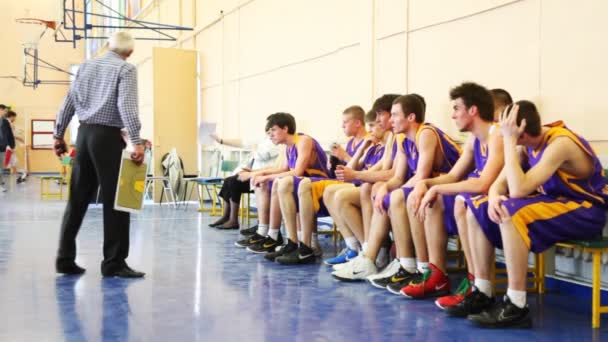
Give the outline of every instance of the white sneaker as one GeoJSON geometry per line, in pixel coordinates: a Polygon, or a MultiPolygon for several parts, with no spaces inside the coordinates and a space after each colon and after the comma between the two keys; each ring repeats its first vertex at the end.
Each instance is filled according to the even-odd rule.
{"type": "Polygon", "coordinates": [[[358,258],[363,256],[361,252],[355,258],[351,259],[344,263],[333,265],[332,268],[335,272],[336,271],[340,270],[346,267],[351,267],[348,265],[358,258]]]}
{"type": "Polygon", "coordinates": [[[0,191],[3,192],[7,192],[7,188],[3,186],[0,186],[0,191]]]}
{"type": "Polygon", "coordinates": [[[348,281],[363,280],[367,277],[378,272],[374,262],[370,259],[364,256],[356,258],[352,260],[354,261],[347,264],[351,265],[349,267],[345,267],[340,270],[332,272],[332,275],[339,280],[348,281]]]}
{"type": "Polygon", "coordinates": [[[399,260],[396,257],[392,262],[378,273],[374,275],[367,277],[367,280],[370,281],[374,279],[378,279],[383,278],[394,275],[399,270],[400,266],[399,260]]]}

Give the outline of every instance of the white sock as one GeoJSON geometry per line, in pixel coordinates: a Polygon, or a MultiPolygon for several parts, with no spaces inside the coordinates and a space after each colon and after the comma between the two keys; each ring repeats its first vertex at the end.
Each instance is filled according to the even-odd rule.
{"type": "MultiPolygon", "coordinates": [[[[421,262],[417,261],[416,263],[418,271],[421,273],[424,273],[429,270],[429,263],[427,262],[421,262]]],[[[400,259],[401,261],[401,258],[400,259]]]]}
{"type": "Polygon", "coordinates": [[[485,279],[475,278],[474,282],[474,286],[482,293],[491,298],[492,296],[492,285],[491,281],[485,279]]]}
{"type": "Polygon", "coordinates": [[[302,241],[302,235],[303,237],[302,231],[297,231],[297,239],[298,241],[302,241]]]}
{"type": "Polygon", "coordinates": [[[523,291],[513,290],[509,288],[507,290],[507,295],[513,304],[519,308],[524,308],[526,304],[526,291],[523,291]]]}
{"type": "Polygon", "coordinates": [[[258,225],[257,234],[258,234],[262,236],[266,236],[268,232],[268,224],[260,224],[258,225]]]}
{"type": "Polygon", "coordinates": [[[345,242],[349,249],[350,248],[352,250],[358,251],[362,248],[361,247],[356,237],[354,236],[349,237],[345,238],[345,242]]]}
{"type": "Polygon", "coordinates": [[[280,228],[274,229],[270,228],[268,231],[268,236],[275,240],[277,240],[279,232],[280,232],[280,228]]]}
{"type": "Polygon", "coordinates": [[[414,273],[416,270],[416,262],[415,258],[404,258],[402,257],[398,259],[402,267],[407,271],[411,273],[414,273]]]}
{"type": "Polygon", "coordinates": [[[362,251],[365,253],[367,251],[368,247],[368,243],[366,242],[364,242],[362,246],[362,251]]]}

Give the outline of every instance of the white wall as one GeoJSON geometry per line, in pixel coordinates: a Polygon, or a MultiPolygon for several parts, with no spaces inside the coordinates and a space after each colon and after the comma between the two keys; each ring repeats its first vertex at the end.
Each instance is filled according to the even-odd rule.
{"type": "MultiPolygon", "coordinates": [[[[355,103],[369,109],[375,97],[388,92],[399,93],[416,92],[424,96],[428,103],[428,119],[452,133],[456,132],[450,119],[449,89],[463,81],[476,81],[490,88],[499,87],[507,89],[515,99],[530,99],[538,104],[545,121],[560,119],[595,143],[604,153],[608,151],[608,136],[603,129],[608,122],[603,114],[608,111],[608,105],[602,97],[608,69],[603,65],[608,58],[608,48],[604,37],[608,31],[608,23],[604,17],[608,10],[608,2],[601,0],[568,1],[564,0],[324,0],[154,0],[144,17],[166,23],[194,25],[195,31],[184,33],[173,46],[198,49],[201,62],[201,119],[219,122],[220,132],[224,137],[255,141],[261,136],[266,116],[277,111],[288,111],[296,116],[299,130],[315,136],[323,143],[329,143],[341,135],[339,126],[341,110],[355,103]]],[[[148,51],[137,54],[144,72],[148,51]]]]}

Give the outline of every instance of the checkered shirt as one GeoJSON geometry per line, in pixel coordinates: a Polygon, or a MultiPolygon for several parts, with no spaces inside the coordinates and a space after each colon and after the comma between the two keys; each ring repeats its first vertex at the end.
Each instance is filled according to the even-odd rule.
{"type": "Polygon", "coordinates": [[[141,143],[140,134],[141,125],[138,116],[137,71],[135,66],[126,62],[117,54],[110,51],[102,57],[84,62],[80,67],[75,80],[70,88],[57,116],[57,121],[54,134],[56,138],[63,138],[68,125],[75,113],[81,123],[102,125],[121,128],[126,128],[132,143],[137,144],[141,143]]]}

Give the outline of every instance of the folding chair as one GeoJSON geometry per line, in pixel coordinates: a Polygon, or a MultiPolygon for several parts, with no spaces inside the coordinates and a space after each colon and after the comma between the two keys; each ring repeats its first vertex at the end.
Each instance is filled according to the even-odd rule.
{"type": "MultiPolygon", "coordinates": [[[[222,173],[222,177],[199,177],[187,179],[187,182],[193,182],[198,188],[198,197],[200,205],[198,210],[201,212],[210,212],[210,216],[218,216],[222,214],[223,204],[221,201],[218,209],[219,190],[223,184],[224,179],[227,174],[233,171],[238,165],[238,161],[226,160],[222,160],[218,171],[222,173]],[[208,197],[211,201],[211,207],[209,208],[204,206],[205,196],[205,191],[208,197]]],[[[195,186],[193,186],[188,196],[190,198],[195,186]]]]}

